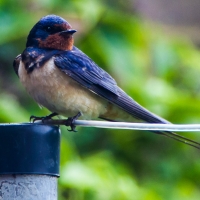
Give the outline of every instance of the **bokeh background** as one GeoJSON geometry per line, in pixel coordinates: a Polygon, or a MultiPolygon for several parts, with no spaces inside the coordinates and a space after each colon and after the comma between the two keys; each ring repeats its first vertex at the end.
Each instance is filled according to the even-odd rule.
{"type": "MultiPolygon", "coordinates": [[[[27,36],[33,25],[43,16],[49,14],[56,14],[66,19],[78,31],[75,35],[75,45],[91,57],[97,64],[110,73],[124,90],[144,107],[174,123],[184,123],[191,124],[200,122],[200,53],[199,49],[200,41],[200,2],[193,0],[113,0],[108,1],[88,0],[76,0],[72,1],[66,0],[31,0],[27,1],[19,0],[0,0],[0,122],[27,122],[32,114],[42,116],[50,113],[45,109],[41,110],[25,91],[14,72],[12,65],[13,59],[24,50],[27,36]]],[[[59,200],[180,200],[195,200],[200,199],[200,151],[188,146],[158,135],[145,131],[113,130],[90,128],[78,128],[78,133],[68,132],[65,126],[62,130],[61,163],[61,171],[59,181],[59,200]]],[[[200,133],[180,133],[194,140],[200,141],[200,133]]]]}

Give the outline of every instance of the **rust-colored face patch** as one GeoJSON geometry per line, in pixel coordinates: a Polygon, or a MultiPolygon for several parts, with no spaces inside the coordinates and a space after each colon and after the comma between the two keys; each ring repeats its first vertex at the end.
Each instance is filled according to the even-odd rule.
{"type": "Polygon", "coordinates": [[[44,39],[38,38],[39,47],[42,48],[56,49],[61,50],[71,50],[73,46],[73,38],[71,34],[61,34],[62,31],[65,31],[71,29],[71,25],[68,23],[64,23],[60,24],[55,24],[52,26],[47,27],[47,32],[50,34],[44,39]]]}
{"type": "Polygon", "coordinates": [[[73,42],[74,42],[72,35],[68,34],[67,36],[64,36],[59,33],[55,33],[55,34],[50,35],[44,40],[38,39],[40,49],[41,48],[46,48],[62,50],[71,50],[73,46],[73,42]]]}

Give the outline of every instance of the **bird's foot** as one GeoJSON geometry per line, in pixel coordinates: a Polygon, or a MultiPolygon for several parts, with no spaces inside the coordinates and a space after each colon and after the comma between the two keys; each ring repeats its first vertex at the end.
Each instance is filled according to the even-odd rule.
{"type": "Polygon", "coordinates": [[[57,115],[58,115],[58,114],[54,112],[55,113],[52,113],[49,115],[42,117],[33,116],[33,114],[30,118],[30,123],[32,120],[33,124],[35,121],[41,120],[44,124],[45,120],[49,120],[53,117],[57,115]]]}
{"type": "Polygon", "coordinates": [[[81,115],[81,114],[79,111],[78,114],[73,117],[70,117],[66,120],[65,125],[66,126],[70,126],[71,130],[67,130],[69,131],[78,132],[76,130],[76,126],[74,124],[75,120],[77,120],[81,115]]]}

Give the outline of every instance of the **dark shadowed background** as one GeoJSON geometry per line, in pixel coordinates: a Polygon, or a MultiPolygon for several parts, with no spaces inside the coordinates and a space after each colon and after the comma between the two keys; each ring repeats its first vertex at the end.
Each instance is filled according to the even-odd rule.
{"type": "MultiPolygon", "coordinates": [[[[31,0],[27,1],[1,0],[0,5],[0,122],[27,122],[32,114],[40,116],[50,113],[45,109],[40,109],[37,105],[28,95],[20,83],[12,67],[13,59],[24,50],[27,36],[33,25],[43,16],[49,14],[56,14],[66,19],[78,31],[74,36],[76,45],[87,54],[100,66],[111,74],[125,91],[143,106],[174,123],[200,123],[200,52],[198,48],[200,41],[200,1],[176,0],[135,0],[117,1],[77,0],[73,1],[65,0],[31,0]]],[[[66,127],[62,127],[61,176],[59,180],[59,200],[185,200],[198,200],[200,196],[200,151],[188,146],[146,131],[112,130],[89,128],[79,128],[77,133],[68,132],[66,127]]],[[[200,133],[182,133],[183,135],[200,142],[200,133]]]]}

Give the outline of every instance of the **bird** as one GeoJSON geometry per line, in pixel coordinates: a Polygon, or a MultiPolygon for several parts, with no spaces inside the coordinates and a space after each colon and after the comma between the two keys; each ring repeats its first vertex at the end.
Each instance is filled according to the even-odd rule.
{"type": "MultiPolygon", "coordinates": [[[[169,124],[171,123],[149,111],[138,103],[118,86],[115,80],[106,71],[101,68],[89,57],[74,45],[74,39],[73,35],[77,32],[64,18],[53,14],[42,17],[33,27],[30,31],[27,38],[26,47],[24,51],[14,59],[13,65],[15,72],[28,93],[40,106],[45,107],[52,112],[50,115],[43,117],[30,116],[33,121],[38,120],[50,119],[57,115],[67,116],[70,120],[71,131],[75,131],[74,120],[79,118],[89,120],[98,118],[102,120],[117,122],[141,122],[154,123],[169,124]]],[[[154,133],[166,136],[199,149],[200,149],[200,143],[197,142],[172,132],[166,131],[154,131],[154,133]]]]}

